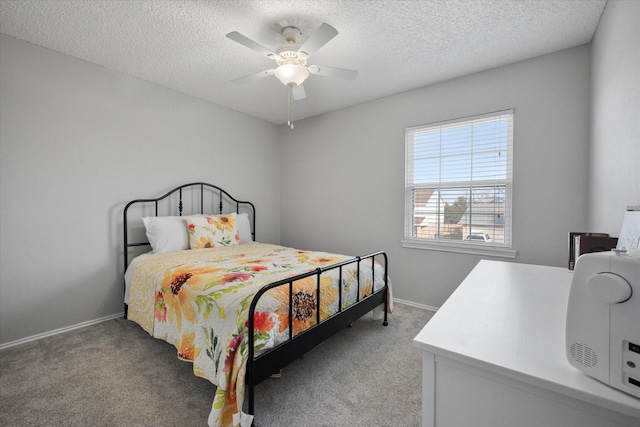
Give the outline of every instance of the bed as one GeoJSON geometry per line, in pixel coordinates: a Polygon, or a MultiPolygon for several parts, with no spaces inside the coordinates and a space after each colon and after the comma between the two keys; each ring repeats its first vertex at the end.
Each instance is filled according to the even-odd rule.
{"type": "Polygon", "coordinates": [[[125,317],[137,323],[152,336],[167,341],[176,347],[179,358],[192,363],[194,374],[207,379],[217,386],[208,422],[210,426],[251,426],[254,419],[255,386],[365,314],[374,311],[386,327],[391,306],[387,255],[382,251],[355,257],[329,253],[303,250],[256,242],[255,235],[256,213],[253,203],[238,200],[219,187],[208,183],[198,182],[179,186],[157,198],[133,200],[126,205],[123,212],[125,285],[125,317]]]}

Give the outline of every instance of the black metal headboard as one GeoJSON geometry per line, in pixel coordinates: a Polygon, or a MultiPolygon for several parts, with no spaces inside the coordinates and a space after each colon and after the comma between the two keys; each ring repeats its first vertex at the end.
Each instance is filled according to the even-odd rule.
{"type": "Polygon", "coordinates": [[[129,209],[135,206],[141,209],[145,216],[166,216],[171,215],[178,216],[196,214],[221,214],[233,211],[237,213],[248,212],[250,220],[253,240],[255,240],[255,207],[251,202],[238,200],[221,188],[211,184],[199,182],[182,185],[157,198],[143,199],[137,199],[130,202],[125,206],[123,214],[124,244],[124,269],[128,266],[130,248],[150,245],[149,241],[129,242],[129,234],[131,225],[128,218],[129,209]]]}

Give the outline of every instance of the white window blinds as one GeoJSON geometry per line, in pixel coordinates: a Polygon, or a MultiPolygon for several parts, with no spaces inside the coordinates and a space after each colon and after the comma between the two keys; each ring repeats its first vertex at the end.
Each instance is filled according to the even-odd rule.
{"type": "Polygon", "coordinates": [[[405,239],[456,242],[462,245],[511,246],[512,151],[513,147],[513,110],[487,114],[405,129],[405,239]]]}

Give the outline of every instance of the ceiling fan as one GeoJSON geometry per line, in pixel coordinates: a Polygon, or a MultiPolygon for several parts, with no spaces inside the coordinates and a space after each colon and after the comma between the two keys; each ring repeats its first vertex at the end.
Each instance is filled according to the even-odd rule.
{"type": "Polygon", "coordinates": [[[274,75],[285,85],[289,87],[289,125],[293,127],[291,120],[291,99],[298,100],[306,98],[303,82],[312,74],[321,76],[334,77],[350,80],[356,79],[358,71],[319,65],[307,65],[307,59],[337,35],[338,31],[328,23],[323,23],[299,49],[295,49],[302,32],[297,27],[289,26],[283,28],[282,33],[286,46],[275,51],[275,52],[265,47],[236,31],[228,33],[226,37],[276,61],[277,67],[232,80],[241,84],[265,77],[274,75]]]}

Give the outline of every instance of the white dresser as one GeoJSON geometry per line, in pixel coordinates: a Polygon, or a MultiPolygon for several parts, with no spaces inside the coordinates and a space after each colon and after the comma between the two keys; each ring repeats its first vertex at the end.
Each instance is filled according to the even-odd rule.
{"type": "Polygon", "coordinates": [[[598,427],[621,426],[640,427],[640,400],[603,384],[572,367],[565,357],[565,331],[566,309],[572,273],[565,268],[549,267],[482,260],[415,338],[413,344],[423,352],[423,427],[598,427]]]}

